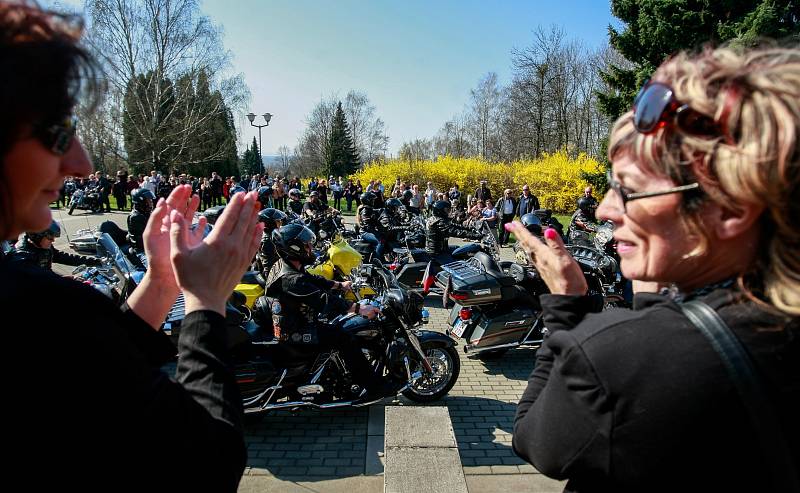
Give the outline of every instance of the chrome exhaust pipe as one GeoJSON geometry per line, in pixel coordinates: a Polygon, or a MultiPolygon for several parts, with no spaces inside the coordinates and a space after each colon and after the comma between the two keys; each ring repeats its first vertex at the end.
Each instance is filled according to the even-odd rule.
{"type": "Polygon", "coordinates": [[[474,344],[470,344],[464,345],[464,352],[467,354],[473,353],[478,354],[481,352],[491,350],[511,348],[520,346],[521,343],[515,342],[514,343],[510,343],[498,345],[482,347],[478,347],[474,344]]]}

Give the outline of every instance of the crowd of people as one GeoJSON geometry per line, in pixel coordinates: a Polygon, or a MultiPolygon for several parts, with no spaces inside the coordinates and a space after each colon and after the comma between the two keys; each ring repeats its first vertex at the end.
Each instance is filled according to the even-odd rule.
{"type": "MultiPolygon", "coordinates": [[[[246,463],[241,396],[228,364],[225,302],[256,254],[265,226],[258,212],[267,205],[313,213],[355,201],[363,227],[385,227],[383,213],[400,207],[429,211],[427,241],[436,254],[446,251],[448,236],[474,235],[474,230],[453,222],[450,209],[463,210],[470,220],[496,224],[501,245],[514,232],[551,294],[539,297],[546,336],[517,409],[512,442],[515,452],[548,476],[567,480],[568,491],[799,491],[800,412],[800,199],[800,48],[719,49],[677,54],[663,63],[642,88],[631,109],[616,121],[609,140],[609,189],[599,203],[588,188],[578,202],[573,231],[590,230],[595,219],[613,222],[622,274],[636,283],[633,308],[605,311],[588,295],[585,276],[553,228],[537,237],[516,220],[541,206],[527,185],[494,197],[486,181],[467,198],[456,185],[444,192],[398,181],[388,190],[379,179],[364,186],[332,176],[307,183],[308,202],[301,203],[301,181],[262,176],[231,178],[164,176],[97,175],[76,133],[74,111],[80,94],[90,109],[100,93],[97,64],[81,46],[82,26],[75,18],[46,11],[29,2],[0,3],[0,104],[4,111],[0,133],[0,240],[23,238],[22,249],[36,248],[50,253],[32,262],[13,262],[0,252],[0,311],[17,321],[42,311],[73,315],[54,323],[35,323],[35,330],[6,330],[7,375],[25,369],[25,378],[7,378],[7,458],[9,469],[45,490],[73,486],[97,492],[118,484],[124,468],[124,489],[236,491],[246,463]],[[135,220],[140,249],[150,262],[143,278],[122,307],[85,285],[53,274],[47,268],[58,254],[51,246],[58,234],[49,205],[80,185],[100,188],[106,211],[110,194],[125,208],[128,196],[144,217],[135,220]],[[159,328],[180,292],[186,312],[177,349],[159,328]],[[188,227],[201,204],[219,205],[228,202],[208,237],[188,227]],[[168,378],[160,368],[178,352],[176,378],[168,378]],[[51,461],[43,465],[41,443],[47,441],[51,461]]],[[[377,317],[375,306],[320,301],[322,292],[350,289],[350,285],[310,276],[302,268],[310,262],[313,232],[293,223],[272,232],[277,250],[286,263],[269,287],[287,308],[286,320],[326,311],[377,317]]],[[[328,334],[332,344],[351,351],[354,369],[371,370],[342,334],[328,334]]],[[[366,392],[380,384],[360,375],[366,392]]]]}

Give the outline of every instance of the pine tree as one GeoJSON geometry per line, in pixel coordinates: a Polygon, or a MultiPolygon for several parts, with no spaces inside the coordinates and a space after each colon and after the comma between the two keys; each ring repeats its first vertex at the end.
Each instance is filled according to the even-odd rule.
{"type": "Polygon", "coordinates": [[[355,146],[343,111],[341,102],[339,102],[336,111],[333,122],[329,141],[326,147],[325,160],[327,175],[340,176],[348,176],[357,171],[360,165],[360,158],[355,146]]]}
{"type": "Polygon", "coordinates": [[[800,33],[800,5],[797,0],[727,0],[705,1],[669,0],[611,0],[612,13],[626,24],[622,33],[609,26],[610,44],[635,66],[629,69],[611,65],[608,71],[601,72],[601,76],[611,90],[598,94],[600,109],[613,120],[629,109],[640,86],[667,57],[679,51],[696,49],[708,43],[716,45],[726,42],[751,46],[763,38],[783,39],[792,37],[796,39],[800,33]]]}
{"type": "Polygon", "coordinates": [[[240,175],[254,175],[263,173],[263,170],[260,151],[255,136],[251,145],[244,153],[242,157],[240,175]]]}

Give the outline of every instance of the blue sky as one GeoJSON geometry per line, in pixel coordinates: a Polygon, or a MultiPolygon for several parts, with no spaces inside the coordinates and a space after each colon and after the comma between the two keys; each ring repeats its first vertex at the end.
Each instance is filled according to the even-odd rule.
{"type": "MultiPolygon", "coordinates": [[[[618,24],[611,15],[609,2],[605,0],[436,1],[340,0],[200,0],[203,12],[224,29],[224,45],[233,55],[233,73],[243,73],[252,94],[250,110],[257,114],[269,112],[275,115],[269,127],[262,130],[264,154],[273,154],[280,145],[294,147],[305,126],[305,118],[322,97],[337,92],[342,98],[351,89],[366,92],[384,122],[390,138],[389,153],[395,153],[403,141],[432,136],[446,120],[461,112],[469,96],[469,90],[489,71],[497,72],[501,82],[506,83],[511,77],[511,50],[531,45],[533,30],[540,25],[547,28],[553,24],[561,26],[570,38],[581,39],[590,49],[606,43],[608,24],[618,24]]],[[[239,114],[243,143],[250,142],[258,132],[239,114]]],[[[61,0],[61,3],[82,5],[82,0],[61,0]]]]}

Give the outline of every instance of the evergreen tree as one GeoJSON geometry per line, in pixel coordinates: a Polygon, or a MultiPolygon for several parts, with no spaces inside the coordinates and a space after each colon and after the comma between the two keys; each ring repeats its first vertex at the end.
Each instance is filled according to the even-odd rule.
{"type": "Polygon", "coordinates": [[[240,175],[248,175],[263,174],[263,169],[260,152],[255,136],[251,145],[245,152],[244,152],[241,163],[240,175]]]}
{"type": "Polygon", "coordinates": [[[668,56],[682,50],[698,49],[707,43],[716,45],[726,42],[745,45],[755,44],[762,38],[786,39],[800,37],[800,3],[796,0],[722,0],[710,1],[688,0],[611,0],[612,13],[626,24],[622,33],[609,26],[610,44],[635,66],[629,69],[612,65],[607,72],[601,72],[601,76],[611,90],[598,94],[601,110],[613,120],[629,109],[640,86],[668,56]]]}
{"type": "Polygon", "coordinates": [[[360,165],[360,158],[353,142],[349,127],[347,124],[341,102],[339,102],[335,114],[330,135],[325,154],[326,176],[348,176],[357,171],[360,165]]]}

